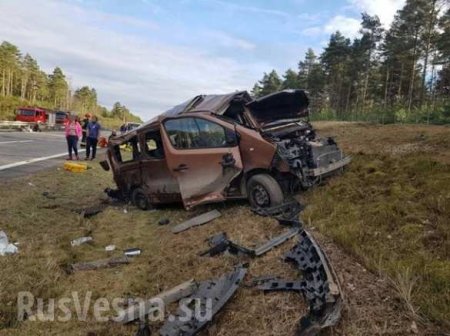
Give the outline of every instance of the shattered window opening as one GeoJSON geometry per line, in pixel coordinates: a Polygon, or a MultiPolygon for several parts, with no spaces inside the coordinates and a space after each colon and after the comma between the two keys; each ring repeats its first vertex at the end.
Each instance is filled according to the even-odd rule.
{"type": "Polygon", "coordinates": [[[177,149],[188,149],[213,148],[228,147],[227,141],[226,130],[223,126],[207,120],[199,118],[180,118],[176,119],[167,120],[164,124],[166,130],[169,136],[171,144],[177,149]]]}
{"type": "Polygon", "coordinates": [[[139,159],[141,154],[141,149],[138,141],[136,136],[125,142],[120,145],[116,146],[115,147],[115,152],[117,160],[122,163],[127,163],[135,161],[139,159]]]}
{"type": "Polygon", "coordinates": [[[161,159],[165,158],[164,150],[162,142],[161,135],[159,131],[151,131],[145,134],[145,151],[148,156],[152,158],[161,159]]]}

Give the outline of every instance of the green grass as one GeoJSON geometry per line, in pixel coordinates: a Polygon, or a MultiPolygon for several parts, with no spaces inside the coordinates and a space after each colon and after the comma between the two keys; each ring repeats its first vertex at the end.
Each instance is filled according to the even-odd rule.
{"type": "Polygon", "coordinates": [[[436,321],[449,323],[450,311],[450,166],[435,160],[432,156],[419,150],[405,155],[365,154],[353,154],[353,162],[343,175],[334,178],[325,185],[308,192],[305,196],[309,205],[303,216],[310,220],[326,235],[330,237],[347,251],[358,258],[373,271],[384,273],[391,278],[399,294],[412,313],[436,321]],[[410,284],[412,287],[410,296],[404,294],[410,284]]]}

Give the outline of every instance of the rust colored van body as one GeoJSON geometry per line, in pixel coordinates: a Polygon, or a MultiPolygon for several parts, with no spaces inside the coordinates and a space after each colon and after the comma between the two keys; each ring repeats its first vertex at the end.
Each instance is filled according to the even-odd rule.
{"type": "Polygon", "coordinates": [[[304,90],[285,90],[255,100],[245,91],[222,95],[201,95],[175,107],[124,135],[110,139],[107,152],[107,161],[102,166],[111,169],[120,194],[141,208],[148,209],[154,204],[180,202],[188,209],[200,204],[223,201],[227,199],[248,198],[253,207],[268,207],[282,203],[285,197],[314,185],[322,178],[341,169],[350,162],[350,157],[345,157],[331,138],[322,139],[317,136],[307,119],[309,115],[309,102],[304,90]]]}

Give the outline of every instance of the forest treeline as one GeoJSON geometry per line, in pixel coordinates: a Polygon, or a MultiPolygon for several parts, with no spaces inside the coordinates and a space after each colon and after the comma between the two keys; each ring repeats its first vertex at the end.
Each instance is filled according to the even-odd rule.
{"type": "Polygon", "coordinates": [[[52,73],[48,74],[41,69],[37,61],[27,52],[24,56],[18,47],[4,40],[0,45],[0,120],[14,120],[16,107],[24,105],[47,108],[53,110],[70,111],[83,115],[88,112],[97,115],[110,124],[115,126],[124,121],[142,122],[140,118],[132,114],[127,107],[118,102],[114,103],[111,110],[98,104],[97,93],[95,89],[88,86],[84,86],[73,90],[70,86],[66,76],[60,67],[55,67],[52,73]]]}
{"type": "Polygon", "coordinates": [[[256,96],[262,96],[279,90],[300,88],[308,91],[311,99],[312,119],[353,120],[363,120],[387,123],[400,122],[450,123],[450,0],[407,0],[404,7],[397,12],[389,29],[384,29],[378,17],[362,13],[360,33],[357,38],[350,40],[338,31],[331,35],[329,42],[320,55],[316,55],[312,49],[308,49],[304,58],[298,64],[298,69],[289,69],[281,76],[274,70],[264,74],[263,78],[255,85],[252,92],[256,96]]]}

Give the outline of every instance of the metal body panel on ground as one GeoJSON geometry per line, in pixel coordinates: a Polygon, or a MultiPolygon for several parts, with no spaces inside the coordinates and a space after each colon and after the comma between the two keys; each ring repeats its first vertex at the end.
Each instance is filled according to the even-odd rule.
{"type": "Polygon", "coordinates": [[[253,249],[242,246],[228,239],[227,235],[223,232],[213,236],[209,240],[210,249],[200,254],[202,256],[215,256],[222,253],[227,252],[234,254],[245,254],[251,257],[257,257],[262,255],[266,253],[272,249],[282,244],[288,240],[296,235],[299,231],[299,227],[293,227],[285,232],[267,241],[261,245],[253,249]]]}
{"type": "Polygon", "coordinates": [[[304,229],[299,235],[299,241],[285,256],[286,261],[295,263],[302,275],[299,280],[289,281],[274,278],[261,281],[258,288],[264,291],[293,291],[302,292],[310,307],[308,315],[302,317],[299,324],[297,335],[302,336],[312,336],[316,335],[323,329],[337,324],[340,319],[343,306],[343,298],[337,276],[331,267],[326,256],[312,236],[304,229]]]}
{"type": "Polygon", "coordinates": [[[184,222],[179,224],[172,228],[172,233],[179,233],[189,229],[193,227],[203,225],[221,216],[221,213],[217,210],[213,210],[211,211],[192,218],[184,222]]]}
{"type": "MultiPolygon", "coordinates": [[[[237,290],[247,271],[246,267],[238,267],[235,271],[216,280],[212,280],[204,281],[200,283],[197,290],[188,298],[185,300],[200,300],[200,316],[206,316],[207,312],[206,310],[209,306],[206,301],[211,299],[211,311],[212,317],[217,314],[220,309],[228,302],[237,290]]],[[[211,321],[205,320],[198,320],[194,313],[188,321],[179,318],[184,316],[185,312],[180,308],[172,318],[169,318],[162,327],[158,333],[162,336],[190,336],[195,335],[211,321]]]]}

